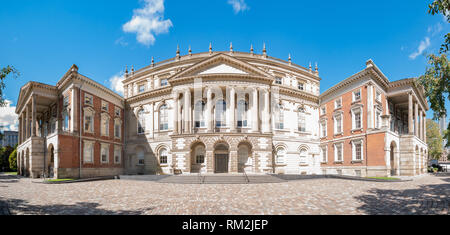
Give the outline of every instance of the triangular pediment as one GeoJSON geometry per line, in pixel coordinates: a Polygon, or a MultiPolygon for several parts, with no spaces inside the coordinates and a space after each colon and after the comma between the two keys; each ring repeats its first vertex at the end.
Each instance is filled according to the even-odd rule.
{"type": "Polygon", "coordinates": [[[175,79],[183,77],[198,76],[204,75],[221,74],[247,75],[256,76],[261,76],[269,78],[273,76],[252,65],[246,62],[225,54],[218,54],[195,64],[188,68],[172,76],[171,79],[175,79]]]}

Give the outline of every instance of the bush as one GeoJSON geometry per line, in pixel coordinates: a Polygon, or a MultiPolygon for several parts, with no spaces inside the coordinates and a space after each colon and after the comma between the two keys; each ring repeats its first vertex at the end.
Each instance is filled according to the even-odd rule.
{"type": "Polygon", "coordinates": [[[17,149],[13,149],[15,150],[10,154],[9,159],[9,166],[12,171],[17,171],[17,149]]]}

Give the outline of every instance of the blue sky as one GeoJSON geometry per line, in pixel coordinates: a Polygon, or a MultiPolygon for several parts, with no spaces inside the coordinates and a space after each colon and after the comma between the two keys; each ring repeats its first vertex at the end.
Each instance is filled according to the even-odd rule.
{"type": "MultiPolygon", "coordinates": [[[[257,53],[261,53],[263,42],[267,44],[268,55],[287,60],[289,52],[294,63],[307,67],[310,62],[317,62],[322,79],[321,88],[322,92],[342,80],[364,68],[366,60],[372,59],[391,81],[418,76],[424,73],[427,63],[424,53],[437,52],[449,27],[442,16],[432,16],[427,13],[429,1],[418,0],[402,1],[329,1],[314,2],[310,1],[266,0],[197,0],[193,1],[157,0],[110,0],[48,1],[17,0],[3,2],[0,11],[0,67],[13,64],[21,73],[20,78],[6,81],[5,97],[11,101],[10,110],[16,105],[20,87],[31,80],[55,84],[72,64],[78,64],[81,73],[113,89],[112,79],[119,77],[126,65],[140,68],[149,64],[153,55],[158,62],[175,56],[177,44],[181,47],[182,54],[186,54],[190,44],[194,53],[207,51],[210,41],[213,45],[213,50],[228,50],[231,41],[235,51],[248,51],[252,43],[257,53]]],[[[0,115],[0,122],[9,123],[8,118],[0,115]]]]}

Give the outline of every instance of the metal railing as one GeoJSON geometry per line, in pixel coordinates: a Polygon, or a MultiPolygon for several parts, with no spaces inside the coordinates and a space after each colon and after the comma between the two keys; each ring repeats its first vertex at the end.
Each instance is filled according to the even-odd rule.
{"type": "Polygon", "coordinates": [[[249,178],[245,170],[245,168],[243,168],[243,173],[245,178],[247,182],[247,185],[250,181],[249,178]]]}

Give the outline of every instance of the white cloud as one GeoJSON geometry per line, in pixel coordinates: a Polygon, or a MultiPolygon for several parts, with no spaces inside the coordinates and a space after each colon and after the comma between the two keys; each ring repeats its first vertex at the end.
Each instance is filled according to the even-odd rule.
{"type": "Polygon", "coordinates": [[[433,37],[435,36],[443,30],[443,27],[441,23],[437,23],[437,24],[433,26],[429,26],[427,30],[428,33],[431,33],[432,38],[433,37]]]}
{"type": "Polygon", "coordinates": [[[124,47],[128,46],[128,42],[125,41],[124,37],[119,37],[121,38],[118,38],[115,42],[116,45],[120,45],[124,47]]]}
{"type": "Polygon", "coordinates": [[[421,41],[419,46],[416,52],[413,53],[408,57],[413,60],[417,58],[416,57],[423,53],[431,44],[430,43],[430,39],[429,37],[425,37],[425,39],[421,41]]]}
{"type": "Polygon", "coordinates": [[[16,131],[18,130],[18,116],[15,112],[16,107],[11,105],[12,102],[8,100],[5,100],[5,105],[4,107],[0,107],[0,129],[3,131],[7,130],[16,131]]]}
{"type": "Polygon", "coordinates": [[[129,33],[137,33],[137,41],[147,46],[153,45],[155,41],[155,35],[163,33],[168,33],[169,30],[173,25],[170,19],[164,21],[164,0],[140,0],[144,2],[144,7],[140,9],[135,9],[132,19],[122,26],[123,31],[129,33]]]}
{"type": "Polygon", "coordinates": [[[110,84],[110,88],[114,91],[122,95],[124,94],[124,89],[122,81],[124,80],[124,77],[122,73],[118,73],[109,79],[110,84]]]}
{"type": "Polygon", "coordinates": [[[236,14],[242,11],[242,12],[248,10],[249,10],[249,8],[247,4],[246,5],[245,0],[228,0],[228,4],[232,5],[233,8],[235,13],[236,14]]]}

